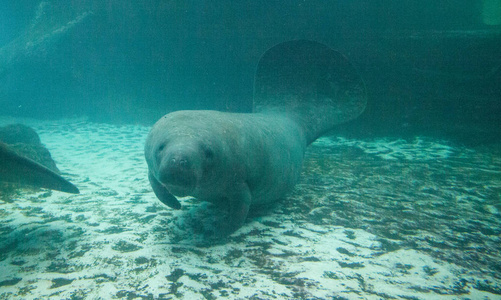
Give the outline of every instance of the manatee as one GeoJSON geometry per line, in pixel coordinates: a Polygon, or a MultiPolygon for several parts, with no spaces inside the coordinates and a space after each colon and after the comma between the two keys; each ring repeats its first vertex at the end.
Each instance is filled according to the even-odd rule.
{"type": "Polygon", "coordinates": [[[68,193],[78,194],[79,192],[78,188],[68,181],[53,171],[42,165],[28,158],[21,156],[7,146],[7,144],[0,142],[0,182],[8,182],[12,183],[56,190],[68,193]]]}
{"type": "Polygon", "coordinates": [[[178,111],[167,114],[157,121],[148,134],[145,145],[145,155],[148,167],[148,177],[154,192],[161,202],[174,209],[180,209],[181,205],[176,197],[189,196],[214,203],[229,211],[228,220],[220,227],[225,236],[242,226],[248,214],[250,206],[275,202],[286,195],[298,181],[306,148],[311,143],[338,124],[354,119],[364,111],[366,104],[366,92],[364,83],[354,68],[343,55],[320,43],[306,40],[282,42],[266,51],[259,61],[255,77],[253,113],[232,113],[206,110],[178,111]]]}

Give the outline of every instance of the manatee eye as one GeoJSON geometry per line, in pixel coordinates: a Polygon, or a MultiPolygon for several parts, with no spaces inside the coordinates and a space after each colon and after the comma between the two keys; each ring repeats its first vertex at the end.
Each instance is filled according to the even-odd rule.
{"type": "Polygon", "coordinates": [[[201,147],[206,158],[208,159],[212,159],[214,155],[213,150],[212,152],[211,148],[206,145],[201,145],[201,147]]]}
{"type": "Polygon", "coordinates": [[[163,151],[165,147],[165,143],[162,143],[158,148],[158,152],[159,152],[163,151]]]}
{"type": "Polygon", "coordinates": [[[207,148],[207,149],[204,150],[205,157],[210,159],[213,158],[214,154],[213,151],[207,148]]]}

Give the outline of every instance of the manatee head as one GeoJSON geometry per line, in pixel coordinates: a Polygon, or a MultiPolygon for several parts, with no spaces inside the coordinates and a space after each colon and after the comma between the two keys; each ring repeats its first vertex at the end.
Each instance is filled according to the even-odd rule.
{"type": "Polygon", "coordinates": [[[161,124],[154,126],[147,139],[145,150],[146,158],[148,165],[150,171],[159,182],[166,187],[169,192],[177,196],[183,196],[194,195],[193,193],[213,163],[214,157],[214,152],[209,142],[207,142],[193,126],[184,126],[177,119],[174,126],[169,126],[170,118],[166,118],[161,124]]]}

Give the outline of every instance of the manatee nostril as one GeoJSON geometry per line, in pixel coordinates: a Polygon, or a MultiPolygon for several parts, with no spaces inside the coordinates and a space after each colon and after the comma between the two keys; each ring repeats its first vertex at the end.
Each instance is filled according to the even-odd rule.
{"type": "Polygon", "coordinates": [[[179,160],[179,166],[182,167],[186,167],[187,165],[188,164],[186,159],[183,159],[179,160]]]}
{"type": "Polygon", "coordinates": [[[189,167],[189,163],[187,159],[185,158],[171,158],[169,163],[171,167],[178,168],[187,168],[189,167]]]}

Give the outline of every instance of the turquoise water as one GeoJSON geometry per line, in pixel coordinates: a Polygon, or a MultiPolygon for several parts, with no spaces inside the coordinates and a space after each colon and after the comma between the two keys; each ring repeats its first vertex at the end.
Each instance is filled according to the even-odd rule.
{"type": "Polygon", "coordinates": [[[20,122],[36,130],[64,177],[81,190],[78,196],[44,189],[0,189],[0,299],[450,299],[499,299],[501,295],[501,116],[501,4],[500,0],[452,1],[395,1],[270,1],[103,1],[23,0],[0,4],[0,126],[20,122]],[[213,109],[230,112],[251,112],[256,68],[264,52],[280,42],[305,39],[320,42],[346,56],[365,83],[368,105],[360,117],[340,126],[311,145],[306,152],[301,179],[292,192],[271,207],[253,208],[243,227],[227,238],[212,241],[203,233],[215,222],[225,222],[226,211],[191,197],[181,197],[182,210],[173,210],[159,202],[149,185],[143,145],[151,126],[165,113],[183,109],[213,109]]]}

